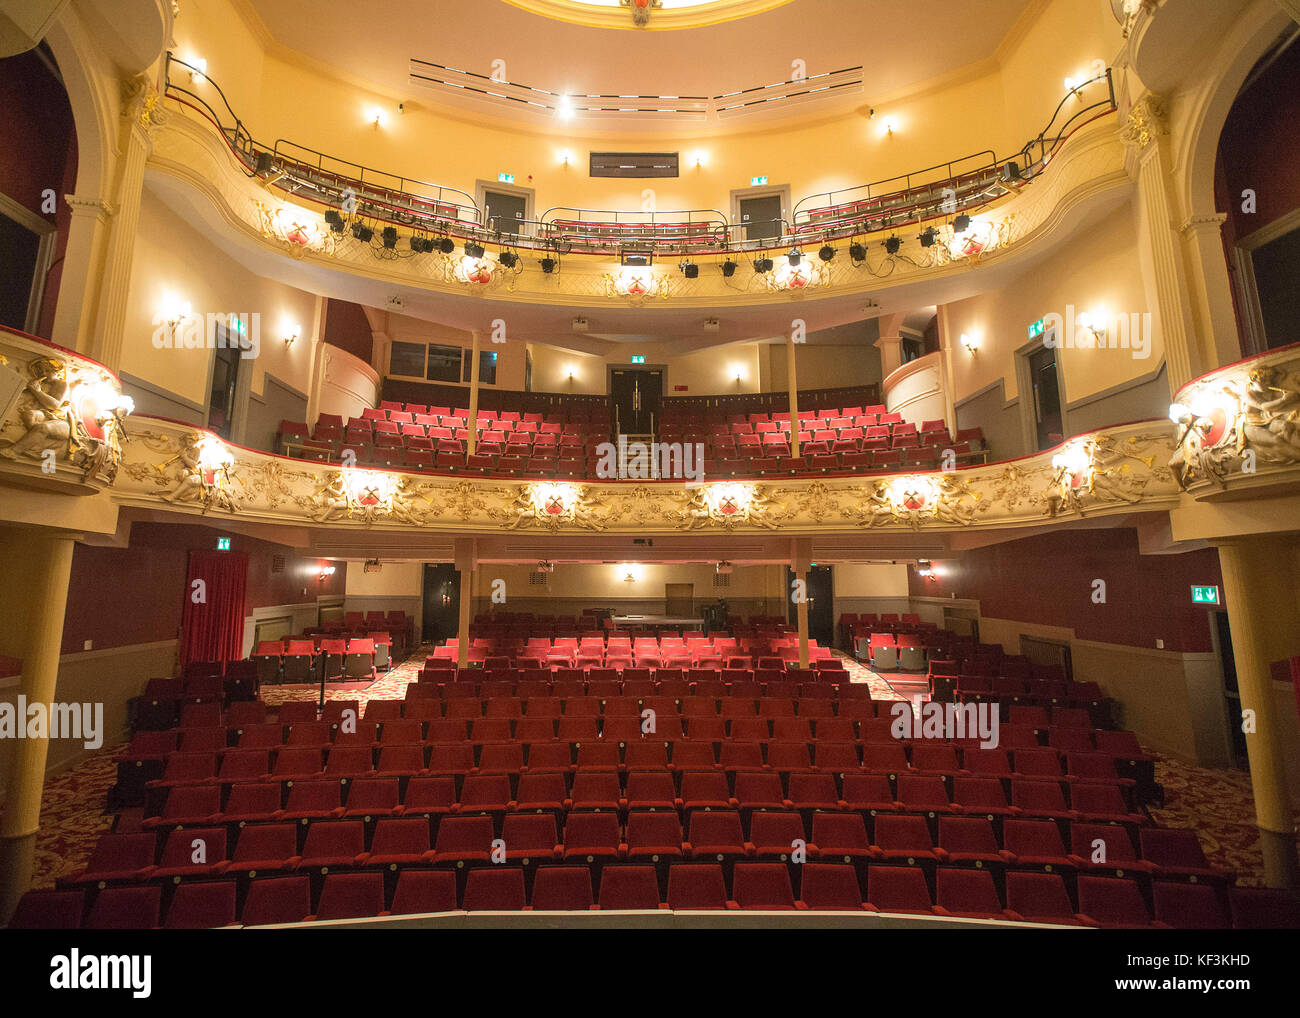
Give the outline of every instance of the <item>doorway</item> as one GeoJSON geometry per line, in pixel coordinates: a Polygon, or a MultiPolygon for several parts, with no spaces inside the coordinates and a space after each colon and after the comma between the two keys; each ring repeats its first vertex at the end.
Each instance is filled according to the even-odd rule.
{"type": "Polygon", "coordinates": [[[1236,768],[1247,769],[1247,750],[1246,737],[1241,727],[1242,709],[1228,614],[1226,610],[1218,609],[1209,612],[1212,631],[1223,675],[1226,723],[1228,731],[1228,743],[1230,750],[1231,764],[1236,768]]]}
{"type": "Polygon", "coordinates": [[[423,584],[423,609],[422,642],[435,643],[457,636],[459,623],[459,574],[454,565],[425,563],[424,567],[423,584]]]}
{"type": "Polygon", "coordinates": [[[1045,347],[1028,354],[1028,362],[1034,419],[1036,450],[1042,450],[1060,444],[1064,438],[1064,430],[1056,349],[1045,347]]]}
{"type": "Polygon", "coordinates": [[[739,220],[744,230],[744,241],[770,240],[778,240],[783,234],[782,211],[783,207],[782,194],[776,193],[738,199],[739,220]]]}
{"type": "Polygon", "coordinates": [[[618,368],[610,370],[609,390],[614,413],[615,434],[653,435],[659,421],[663,396],[664,372],[663,368],[643,369],[629,369],[618,368]]]}
{"type": "Polygon", "coordinates": [[[213,338],[215,345],[208,402],[207,427],[226,440],[232,439],[241,353],[237,337],[225,325],[217,324],[213,338]]]}
{"type": "MultiPolygon", "coordinates": [[[[811,565],[806,576],[806,592],[808,608],[808,633],[810,640],[816,640],[819,646],[832,647],[834,638],[833,591],[833,578],[832,567],[811,565]]],[[[788,620],[790,625],[797,628],[798,618],[797,606],[791,597],[788,606],[788,620]]],[[[786,566],[786,591],[792,591],[795,574],[793,568],[786,566]]]]}
{"type": "Polygon", "coordinates": [[[524,196],[488,190],[484,195],[486,222],[489,230],[505,235],[516,235],[520,233],[522,223],[527,217],[527,201],[524,196]]]}
{"type": "Polygon", "coordinates": [[[671,618],[694,618],[694,589],[692,583],[665,583],[665,614],[671,618]]]}

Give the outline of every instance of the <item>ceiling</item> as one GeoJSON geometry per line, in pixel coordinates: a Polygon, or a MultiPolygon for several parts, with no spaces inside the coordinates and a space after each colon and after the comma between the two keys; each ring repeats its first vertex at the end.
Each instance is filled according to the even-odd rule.
{"type": "MultiPolygon", "coordinates": [[[[362,18],[355,3],[319,0],[303,18],[301,0],[244,0],[279,45],[343,75],[361,79],[411,103],[481,115],[486,104],[412,84],[407,76],[413,58],[488,76],[503,60],[506,81],[564,95],[714,96],[788,81],[800,60],[808,77],[861,65],[862,90],[833,91],[811,103],[791,108],[790,115],[806,116],[845,111],[921,85],[992,57],[1029,2],[1022,0],[796,0],[770,10],[719,24],[674,31],[628,31],[584,26],[537,14],[503,0],[367,0],[362,18]]],[[[651,126],[580,116],[568,127],[644,131],[672,127],[671,120],[660,117],[651,126]]],[[[554,117],[518,104],[494,101],[495,116],[517,122],[549,122],[554,117]]],[[[744,129],[747,120],[727,121],[726,129],[744,129]]],[[[719,131],[716,121],[694,127],[719,131]]]]}

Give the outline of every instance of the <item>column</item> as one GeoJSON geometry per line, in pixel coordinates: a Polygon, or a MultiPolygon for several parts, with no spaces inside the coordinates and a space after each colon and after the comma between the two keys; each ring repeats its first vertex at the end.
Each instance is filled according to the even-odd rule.
{"type": "MultiPolygon", "coordinates": [[[[0,593],[0,653],[22,659],[21,694],[28,703],[50,704],[55,698],[67,593],[75,538],[42,530],[10,530],[0,533],[0,554],[5,562],[8,581],[0,593]]],[[[24,738],[13,741],[12,768],[7,778],[5,810],[0,821],[0,924],[7,922],[31,882],[49,742],[48,738],[24,738]]]]}
{"type": "Polygon", "coordinates": [[[99,299],[109,224],[114,212],[114,206],[106,200],[92,195],[64,195],[71,210],[68,238],[51,338],[54,343],[90,356],[99,299]]]}
{"type": "MultiPolygon", "coordinates": [[[[1269,663],[1297,653],[1295,643],[1300,627],[1295,576],[1290,565],[1296,558],[1295,544],[1273,536],[1224,541],[1218,547],[1242,708],[1255,712],[1255,731],[1246,736],[1250,772],[1267,886],[1297,890],[1296,831],[1289,800],[1278,706],[1269,663]]],[[[1242,718],[1229,718],[1232,724],[1241,725],[1242,718]]]]}
{"type": "Polygon", "coordinates": [[[811,556],[811,542],[807,539],[800,539],[793,542],[793,567],[796,581],[804,580],[803,597],[796,599],[797,628],[799,641],[799,665],[801,669],[808,669],[810,660],[808,626],[808,609],[807,580],[811,556]]]}
{"type": "Polygon", "coordinates": [[[454,556],[458,577],[459,616],[458,625],[458,667],[463,669],[468,667],[468,653],[470,642],[469,628],[472,617],[473,573],[475,566],[475,541],[471,538],[457,538],[454,542],[454,556]]]}
{"type": "MultiPolygon", "coordinates": [[[[901,313],[879,318],[879,337],[874,345],[880,350],[882,380],[888,378],[890,374],[902,365],[901,345],[903,324],[906,320],[906,315],[901,313]]],[[[885,399],[882,388],[881,403],[885,399]]]]}
{"type": "Polygon", "coordinates": [[[473,329],[472,334],[468,432],[467,449],[467,457],[475,455],[477,444],[477,420],[479,393],[479,355],[480,333],[479,329],[473,329]]]}
{"type": "Polygon", "coordinates": [[[1232,285],[1223,246],[1222,226],[1227,217],[1222,213],[1191,216],[1182,226],[1180,232],[1186,263],[1189,287],[1193,292],[1193,312],[1200,333],[1207,337],[1206,350],[1216,365],[1230,364],[1240,359],[1243,353],[1232,296],[1232,285]]]}
{"type": "Polygon", "coordinates": [[[121,157],[115,197],[116,211],[106,254],[104,279],[97,324],[91,355],[115,372],[121,364],[128,297],[143,187],[143,174],[152,146],[151,132],[164,122],[165,115],[160,96],[144,74],[135,80],[122,82],[123,106],[121,157]]]}
{"type": "Polygon", "coordinates": [[[800,453],[800,434],[798,412],[798,396],[796,370],[796,348],[793,331],[787,334],[786,350],[787,354],[787,370],[789,401],[789,408],[791,417],[790,440],[792,457],[798,457],[800,453]]]}

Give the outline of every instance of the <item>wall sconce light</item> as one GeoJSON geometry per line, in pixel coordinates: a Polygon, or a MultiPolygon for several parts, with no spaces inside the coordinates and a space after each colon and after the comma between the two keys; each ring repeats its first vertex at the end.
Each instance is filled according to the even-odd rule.
{"type": "Polygon", "coordinates": [[[374,107],[367,111],[367,117],[372,123],[372,125],[376,130],[386,124],[386,116],[383,110],[377,107],[374,107]]]}
{"type": "Polygon", "coordinates": [[[1078,336],[1075,344],[1087,348],[1100,348],[1105,346],[1106,340],[1106,329],[1104,325],[1104,315],[1099,312],[1089,312],[1085,311],[1079,313],[1075,320],[1078,336]]]}
{"type": "Polygon", "coordinates": [[[193,317],[192,304],[187,301],[182,301],[176,298],[166,298],[159,311],[159,319],[168,327],[170,340],[175,344],[176,332],[180,326],[190,321],[193,317]]]}
{"type": "Polygon", "coordinates": [[[917,575],[929,582],[934,582],[936,578],[931,562],[928,560],[918,560],[916,568],[917,575]]]}
{"type": "Polygon", "coordinates": [[[564,166],[568,167],[572,158],[570,150],[564,149],[561,153],[561,161],[564,166]]]}
{"type": "Polygon", "coordinates": [[[322,567],[321,568],[318,577],[319,582],[324,582],[329,577],[335,574],[337,568],[333,565],[327,565],[322,567]]]}
{"type": "Polygon", "coordinates": [[[287,349],[290,349],[301,333],[301,326],[297,324],[293,324],[286,327],[286,333],[284,337],[284,341],[287,349]]]}
{"type": "Polygon", "coordinates": [[[1063,83],[1067,92],[1073,93],[1081,103],[1084,98],[1080,87],[1083,82],[1072,77],[1066,77],[1063,83]]]}
{"type": "Polygon", "coordinates": [[[972,355],[976,354],[979,348],[981,341],[981,337],[979,333],[962,333],[960,337],[961,345],[972,355]]]}
{"type": "Polygon", "coordinates": [[[189,74],[192,83],[202,83],[206,78],[207,62],[205,58],[194,56],[190,56],[186,61],[191,67],[189,74]]]}

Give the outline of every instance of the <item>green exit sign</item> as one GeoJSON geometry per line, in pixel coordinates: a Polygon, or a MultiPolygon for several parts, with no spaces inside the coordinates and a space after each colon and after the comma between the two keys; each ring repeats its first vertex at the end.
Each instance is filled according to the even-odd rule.
{"type": "Polygon", "coordinates": [[[1192,586],[1191,589],[1193,602],[1197,603],[1217,605],[1221,603],[1219,587],[1215,586],[1192,586]]]}
{"type": "Polygon", "coordinates": [[[761,176],[755,176],[751,178],[751,186],[756,187],[768,185],[768,176],[763,175],[761,176]]]}
{"type": "Polygon", "coordinates": [[[631,355],[631,363],[636,364],[645,364],[645,355],[631,355]]]}
{"type": "Polygon", "coordinates": [[[1045,319],[1040,319],[1032,323],[1028,328],[1028,333],[1030,340],[1042,335],[1045,330],[1045,319]]]}
{"type": "Polygon", "coordinates": [[[511,184],[515,183],[515,178],[513,174],[502,172],[498,174],[498,181],[502,183],[511,184]]]}
{"type": "Polygon", "coordinates": [[[217,551],[229,551],[231,548],[231,539],[227,537],[221,537],[217,539],[217,551]]]}

